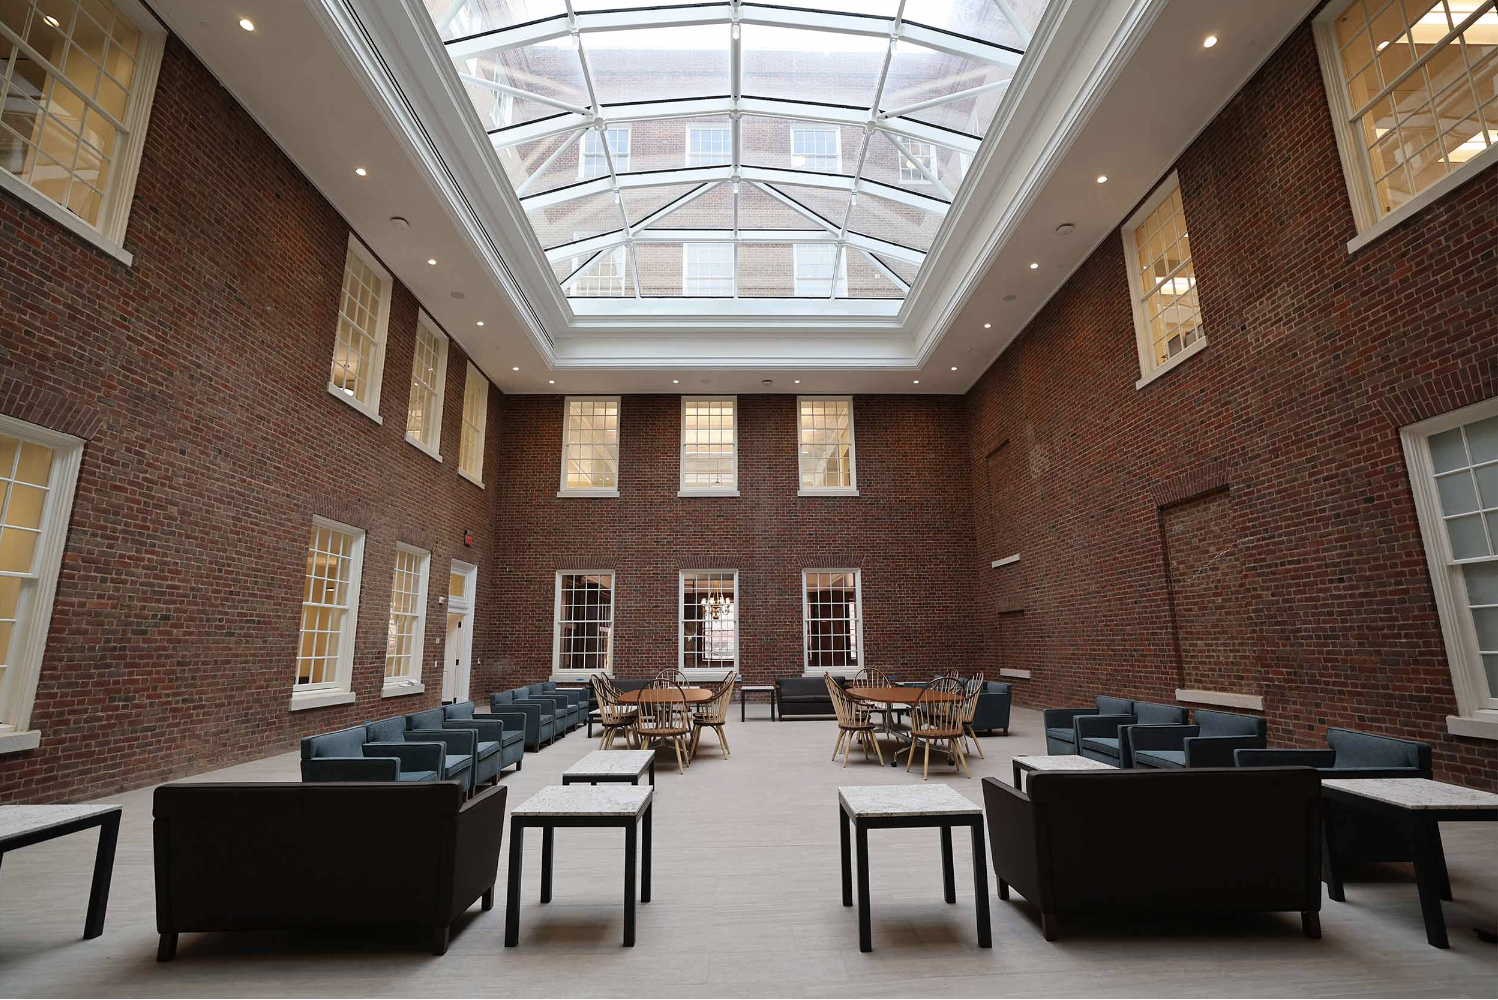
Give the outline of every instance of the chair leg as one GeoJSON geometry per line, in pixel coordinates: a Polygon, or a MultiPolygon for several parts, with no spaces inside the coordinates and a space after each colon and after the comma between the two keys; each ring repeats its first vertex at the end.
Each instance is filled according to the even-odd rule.
{"type": "Polygon", "coordinates": [[[954,743],[955,753],[955,761],[962,770],[966,777],[971,778],[971,774],[966,761],[966,754],[963,748],[954,743]]]}
{"type": "Polygon", "coordinates": [[[925,751],[923,761],[923,781],[929,779],[929,763],[931,747],[931,740],[925,740],[925,751]]]}
{"type": "Polygon", "coordinates": [[[986,755],[984,753],[980,742],[975,731],[969,725],[966,730],[971,737],[974,745],[977,750],[980,757],[986,759],[986,755]]]}
{"type": "Polygon", "coordinates": [[[832,761],[836,761],[841,750],[843,742],[848,735],[846,731],[840,729],[838,735],[831,758],[832,761]]]}
{"type": "Polygon", "coordinates": [[[908,748],[909,752],[907,766],[907,774],[913,765],[913,761],[918,743],[918,739],[912,735],[911,742],[908,748]]]}
{"type": "Polygon", "coordinates": [[[713,727],[723,749],[725,757],[731,756],[731,750],[726,739],[726,727],[720,724],[713,727]]]}
{"type": "Polygon", "coordinates": [[[869,742],[873,745],[875,753],[881,767],[885,766],[877,734],[869,732],[869,742]]]}

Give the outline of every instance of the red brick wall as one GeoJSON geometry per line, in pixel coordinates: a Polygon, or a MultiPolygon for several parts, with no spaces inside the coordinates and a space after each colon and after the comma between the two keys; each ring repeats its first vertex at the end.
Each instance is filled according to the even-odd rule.
{"type": "Polygon", "coordinates": [[[1398,433],[1401,425],[1498,394],[1498,172],[1491,168],[1355,255],[1344,246],[1355,233],[1309,23],[1298,29],[1177,161],[1209,344],[1205,351],[1141,390],[1121,240],[1108,237],[967,395],[978,553],[972,557],[990,626],[986,662],[1032,670],[1032,679],[1016,681],[1018,702],[1033,707],[1087,703],[1097,692],[1172,702],[1175,688],[1200,684],[1263,695],[1272,744],[1319,745],[1329,724],[1406,736],[1435,743],[1438,776],[1490,788],[1498,783],[1493,743],[1447,736],[1445,717],[1457,713],[1398,433]],[[1190,606],[1178,630],[1171,625],[1162,524],[1169,537],[1171,563],[1202,564],[1219,550],[1237,565],[1214,586],[1186,585],[1176,602],[1220,604],[1220,622],[1190,606]],[[984,458],[1005,439],[1022,442],[1026,454],[1000,500],[989,488],[984,458]],[[990,570],[1012,544],[995,538],[997,512],[1014,516],[1021,562],[990,570]],[[1225,490],[1204,509],[1159,513],[1208,489],[1225,490]],[[1178,635],[1187,656],[1185,676],[1175,648],[1178,635]],[[1022,619],[1024,641],[1010,640],[1022,619]]]}
{"type": "Polygon", "coordinates": [[[677,663],[677,588],[680,569],[739,569],[740,655],[745,678],[752,684],[802,673],[802,568],[861,568],[866,663],[912,676],[928,676],[933,665],[965,670],[982,649],[970,617],[972,531],[965,439],[958,433],[964,405],[961,397],[856,396],[854,406],[858,497],[797,497],[796,398],[787,394],[739,396],[739,498],[678,498],[680,403],[675,395],[624,396],[621,403],[620,498],[558,498],[563,407],[561,396],[506,396],[506,446],[497,478],[504,535],[495,554],[498,583],[497,660],[476,672],[475,690],[493,690],[544,679],[551,674],[554,575],[557,569],[612,569],[616,571],[615,674],[648,675],[677,663]]]}
{"type": "MultiPolygon", "coordinates": [[[[127,269],[8,195],[0,195],[0,411],[87,438],[32,725],[43,733],[38,750],[0,756],[0,801],[73,799],[116,791],[288,749],[300,735],[437,704],[445,618],[434,604],[428,610],[424,695],[380,700],[394,543],[403,540],[432,551],[432,599],[444,592],[450,557],[479,562],[479,605],[493,607],[492,552],[495,493],[468,484],[456,472],[466,357],[454,343],[449,359],[440,465],[403,440],[418,304],[403,286],[394,291],[379,426],[326,391],[348,229],[337,213],[181,44],[168,43],[126,242],[136,261],[127,269]],[[289,714],[309,521],[317,513],[368,531],[353,673],[357,703],[289,714]],[[478,531],[477,547],[462,547],[464,528],[478,531]]],[[[491,393],[486,471],[495,469],[503,436],[498,391],[491,393]]],[[[485,656],[488,632],[480,628],[474,655],[485,656]]]]}

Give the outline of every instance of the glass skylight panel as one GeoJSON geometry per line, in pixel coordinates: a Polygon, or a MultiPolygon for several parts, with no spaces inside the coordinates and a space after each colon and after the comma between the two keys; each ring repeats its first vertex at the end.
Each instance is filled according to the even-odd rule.
{"type": "Polygon", "coordinates": [[[768,3],[687,0],[425,0],[435,28],[567,298],[903,298],[920,270],[1048,0],[796,0],[768,3]]]}

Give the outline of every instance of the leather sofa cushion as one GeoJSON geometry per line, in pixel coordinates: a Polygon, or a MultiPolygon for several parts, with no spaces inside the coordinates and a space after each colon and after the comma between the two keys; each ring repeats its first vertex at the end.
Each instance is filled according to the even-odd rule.
{"type": "Polygon", "coordinates": [[[825,682],[821,677],[800,677],[798,678],[783,678],[776,680],[781,700],[803,701],[807,700],[830,701],[825,682]]]}
{"type": "Polygon", "coordinates": [[[1047,736],[1056,740],[1068,743],[1074,743],[1075,730],[1063,728],[1052,728],[1046,730],[1047,736]]]}
{"type": "Polygon", "coordinates": [[[1136,762],[1146,762],[1148,766],[1163,767],[1186,767],[1185,751],[1169,750],[1155,750],[1153,751],[1135,751],[1133,755],[1136,762]]]}
{"type": "Polygon", "coordinates": [[[1178,725],[1187,723],[1187,710],[1179,707],[1145,702],[1134,702],[1133,713],[1141,725],[1178,725]]]}
{"type": "Polygon", "coordinates": [[[1134,714],[1134,704],[1132,700],[1099,695],[1096,699],[1098,714],[1111,715],[1129,715],[1134,714]]]}
{"type": "Polygon", "coordinates": [[[1083,746],[1093,751],[1116,757],[1120,756],[1119,742],[1118,738],[1090,737],[1085,737],[1082,742],[1083,746]]]}

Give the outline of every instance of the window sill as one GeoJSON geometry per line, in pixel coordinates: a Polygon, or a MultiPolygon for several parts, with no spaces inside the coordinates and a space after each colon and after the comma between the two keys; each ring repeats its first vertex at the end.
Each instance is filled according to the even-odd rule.
{"type": "Polygon", "coordinates": [[[1264,707],[1262,696],[1197,689],[1176,689],[1175,696],[1177,701],[1199,704],[1263,711],[1264,707]]]}
{"type": "Polygon", "coordinates": [[[342,704],[348,704],[356,702],[356,695],[350,691],[341,691],[332,690],[293,694],[289,711],[301,711],[342,704]]]}
{"type": "Polygon", "coordinates": [[[681,498],[698,497],[728,497],[735,498],[741,496],[737,489],[730,490],[696,489],[684,489],[678,491],[677,496],[681,498]]]}
{"type": "Polygon", "coordinates": [[[126,266],[133,266],[133,255],[105,237],[97,230],[69,211],[20,181],[7,171],[0,169],[0,187],[86,241],[126,266]]]}
{"type": "Polygon", "coordinates": [[[1029,670],[1023,669],[1001,668],[999,672],[999,676],[1020,679],[1030,679],[1033,673],[1029,670]]]}
{"type": "Polygon", "coordinates": [[[428,446],[408,433],[405,435],[405,441],[440,464],[444,461],[437,450],[428,446]]]}
{"type": "Polygon", "coordinates": [[[1448,174],[1348,242],[1347,249],[1348,254],[1354,254],[1461,185],[1479,176],[1485,167],[1498,161],[1498,146],[1491,146],[1467,161],[1460,169],[1448,174]]]}
{"type": "Polygon", "coordinates": [[[8,732],[0,735],[0,754],[20,752],[36,749],[40,743],[40,730],[27,730],[16,732],[8,732]]]}
{"type": "Polygon", "coordinates": [[[466,471],[460,468],[458,471],[459,476],[468,481],[479,488],[484,490],[484,485],[481,479],[476,478],[466,471]]]}
{"type": "Polygon", "coordinates": [[[423,693],[425,689],[423,684],[419,682],[410,682],[405,684],[384,686],[381,692],[381,698],[387,698],[419,694],[423,693]]]}
{"type": "Polygon", "coordinates": [[[1451,735],[1498,741],[1498,712],[1480,710],[1470,717],[1447,716],[1447,730],[1451,735]]]}
{"type": "Polygon", "coordinates": [[[998,559],[991,562],[991,568],[998,568],[1018,562],[1020,559],[1020,554],[1018,553],[998,559]]]}
{"type": "Polygon", "coordinates": [[[598,675],[613,677],[613,670],[587,671],[575,671],[561,672],[554,670],[548,680],[556,683],[579,684],[591,684],[591,678],[598,675]]]}
{"type": "Polygon", "coordinates": [[[383,421],[377,411],[359,402],[343,390],[329,382],[327,387],[330,395],[372,420],[377,424],[382,425],[383,421]]]}
{"type": "Polygon", "coordinates": [[[1173,370],[1190,358],[1201,352],[1207,346],[1207,340],[1204,336],[1175,356],[1154,369],[1136,382],[1136,390],[1141,389],[1173,370]]]}
{"type": "Polygon", "coordinates": [[[836,488],[814,489],[802,488],[798,490],[798,497],[825,497],[846,496],[855,497],[860,495],[856,487],[836,488]]]}
{"type": "Polygon", "coordinates": [[[557,493],[558,498],[586,498],[590,497],[615,498],[620,496],[618,489],[576,489],[562,488],[557,493]]]}

